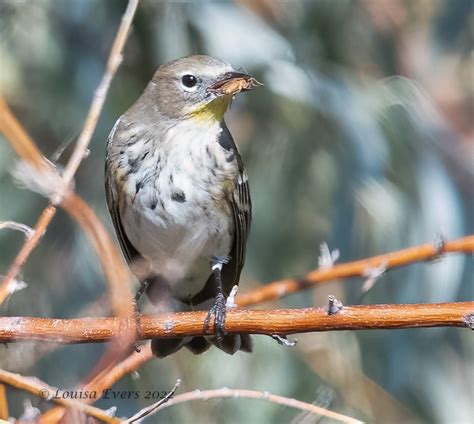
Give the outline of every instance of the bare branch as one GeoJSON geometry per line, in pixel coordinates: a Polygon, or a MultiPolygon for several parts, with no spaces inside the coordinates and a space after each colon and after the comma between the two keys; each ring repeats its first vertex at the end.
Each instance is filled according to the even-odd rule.
{"type": "Polygon", "coordinates": [[[264,400],[283,406],[310,412],[314,414],[326,417],[341,422],[354,424],[363,422],[353,418],[331,411],[321,407],[294,399],[272,394],[267,392],[263,392],[243,389],[235,389],[223,388],[214,390],[197,390],[190,392],[181,394],[174,397],[154,410],[154,414],[163,409],[179,404],[195,400],[206,400],[224,398],[242,398],[264,400]]]}
{"type": "Polygon", "coordinates": [[[169,401],[173,397],[179,386],[182,380],[178,379],[175,385],[171,391],[163,398],[153,404],[146,407],[142,409],[131,417],[123,422],[123,424],[129,424],[133,423],[140,422],[145,418],[149,417],[155,414],[158,410],[160,406],[169,401]]]}
{"type": "Polygon", "coordinates": [[[437,258],[440,254],[447,253],[474,253],[474,235],[470,235],[453,241],[445,241],[441,250],[439,245],[431,244],[426,244],[382,255],[343,264],[335,265],[329,268],[322,268],[312,271],[304,277],[299,279],[287,279],[271,283],[243,294],[237,296],[236,301],[238,306],[247,306],[261,303],[267,301],[276,300],[282,297],[316,285],[337,279],[352,277],[364,277],[369,270],[376,269],[384,265],[389,269],[398,267],[422,261],[428,261],[437,258]]]}
{"type": "MultiPolygon", "coordinates": [[[[272,335],[276,334],[283,335],[298,333],[322,331],[392,329],[428,327],[469,327],[474,313],[474,302],[391,305],[374,305],[344,306],[334,314],[328,314],[327,308],[317,308],[270,310],[255,310],[229,309],[226,318],[226,332],[231,333],[243,333],[272,335]]],[[[24,340],[39,340],[63,343],[96,343],[109,341],[118,335],[127,324],[128,319],[115,317],[99,318],[59,319],[28,317],[0,317],[0,342],[8,342],[24,340]]],[[[140,317],[141,339],[180,337],[207,335],[203,324],[208,311],[194,311],[156,315],[144,315],[140,317]]]]}

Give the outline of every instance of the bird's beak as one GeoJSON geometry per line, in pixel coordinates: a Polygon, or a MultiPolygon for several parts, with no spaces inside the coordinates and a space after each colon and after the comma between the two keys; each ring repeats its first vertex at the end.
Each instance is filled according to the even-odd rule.
{"type": "Polygon", "coordinates": [[[218,95],[233,95],[237,94],[242,91],[247,91],[262,84],[253,77],[249,75],[244,73],[234,72],[227,72],[219,78],[212,84],[208,87],[208,91],[218,95]]]}

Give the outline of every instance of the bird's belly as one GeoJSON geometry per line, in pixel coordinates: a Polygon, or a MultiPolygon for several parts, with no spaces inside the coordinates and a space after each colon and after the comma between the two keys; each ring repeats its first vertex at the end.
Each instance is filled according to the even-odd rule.
{"type": "Polygon", "coordinates": [[[191,297],[201,291],[211,273],[211,261],[213,257],[228,255],[231,249],[234,227],[229,211],[211,203],[198,206],[192,202],[158,202],[153,209],[148,206],[150,202],[145,190],[141,195],[137,196],[132,203],[126,206],[122,212],[125,231],[131,242],[144,258],[147,264],[147,273],[151,275],[158,275],[168,283],[170,291],[174,296],[182,299],[191,297]]]}

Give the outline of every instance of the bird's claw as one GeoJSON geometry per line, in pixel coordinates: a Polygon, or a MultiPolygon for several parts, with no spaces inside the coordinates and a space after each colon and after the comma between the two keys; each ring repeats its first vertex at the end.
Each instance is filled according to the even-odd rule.
{"type": "Polygon", "coordinates": [[[139,305],[139,301],[141,297],[145,291],[148,286],[148,282],[142,282],[133,300],[134,314],[136,337],[136,339],[132,346],[133,346],[134,351],[138,353],[142,350],[138,343],[141,339],[141,320],[140,322],[141,314],[141,310],[139,305]]]}
{"type": "Polygon", "coordinates": [[[226,309],[226,301],[225,297],[222,293],[218,293],[216,297],[212,306],[209,311],[204,322],[204,325],[206,333],[209,333],[210,321],[212,316],[214,316],[214,321],[213,323],[215,336],[219,344],[221,344],[226,333],[225,329],[226,309]]]}

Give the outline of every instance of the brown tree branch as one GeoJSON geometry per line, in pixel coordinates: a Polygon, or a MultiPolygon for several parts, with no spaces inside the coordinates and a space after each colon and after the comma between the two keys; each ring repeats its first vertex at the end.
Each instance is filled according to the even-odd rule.
{"type": "Polygon", "coordinates": [[[331,268],[317,269],[309,273],[305,276],[299,279],[292,278],[270,283],[246,293],[237,295],[236,302],[238,306],[247,306],[278,299],[282,297],[319,284],[340,278],[357,277],[363,277],[372,269],[379,267],[383,265],[388,269],[394,268],[411,264],[417,262],[433,260],[445,253],[463,253],[470,254],[474,253],[474,235],[470,235],[456,240],[443,242],[437,246],[434,244],[426,244],[360,260],[332,266],[331,268]]]}
{"type": "MultiPolygon", "coordinates": [[[[450,303],[346,306],[330,315],[325,308],[291,309],[273,310],[246,310],[240,309],[228,310],[226,320],[226,332],[231,333],[243,333],[273,335],[284,335],[298,333],[322,331],[392,329],[430,327],[474,327],[474,302],[450,303]]],[[[62,343],[97,343],[109,341],[118,335],[127,324],[128,319],[115,317],[70,319],[59,319],[28,317],[0,317],[0,342],[9,342],[25,340],[34,340],[51,341],[62,343]]],[[[140,339],[147,339],[206,335],[204,324],[207,311],[174,313],[151,316],[146,314],[140,318],[140,339]]]]}
{"type": "Polygon", "coordinates": [[[37,396],[44,400],[51,401],[63,406],[75,409],[80,411],[103,422],[118,424],[122,421],[115,417],[110,416],[108,413],[100,409],[74,399],[69,399],[68,396],[64,396],[64,391],[49,385],[34,377],[25,377],[18,374],[8,372],[4,370],[0,370],[0,382],[8,385],[17,389],[22,390],[37,396]]]}

